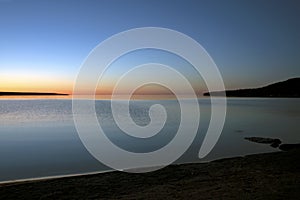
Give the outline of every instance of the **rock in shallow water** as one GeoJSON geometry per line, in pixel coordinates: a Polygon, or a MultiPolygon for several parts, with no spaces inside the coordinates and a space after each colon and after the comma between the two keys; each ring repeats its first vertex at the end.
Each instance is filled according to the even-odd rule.
{"type": "Polygon", "coordinates": [[[270,146],[274,148],[278,148],[283,151],[289,151],[293,150],[300,149],[300,144],[280,144],[282,143],[280,139],[267,138],[259,137],[245,137],[245,139],[252,142],[266,144],[270,144],[270,146]]]}
{"type": "Polygon", "coordinates": [[[275,143],[279,145],[280,143],[281,145],[281,140],[279,139],[268,138],[258,137],[245,137],[245,139],[250,141],[253,142],[267,144],[271,144],[275,143]]]}
{"type": "Polygon", "coordinates": [[[265,144],[270,144],[271,147],[275,148],[280,147],[278,146],[282,143],[281,140],[276,138],[276,139],[271,138],[255,137],[245,137],[245,139],[250,141],[253,142],[265,144]]]}
{"type": "Polygon", "coordinates": [[[300,144],[283,144],[279,146],[279,149],[283,151],[289,151],[293,150],[300,149],[300,144]]]}

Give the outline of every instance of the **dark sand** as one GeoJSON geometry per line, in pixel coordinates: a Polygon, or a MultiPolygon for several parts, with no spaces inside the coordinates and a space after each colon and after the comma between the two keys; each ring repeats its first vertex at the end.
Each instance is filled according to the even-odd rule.
{"type": "Polygon", "coordinates": [[[186,164],[170,166],[158,171],[142,174],[134,174],[118,172],[110,172],[101,174],[44,180],[0,185],[0,200],[9,199],[273,199],[300,199],[300,163],[299,158],[300,152],[299,148],[288,152],[280,152],[247,156],[220,160],[202,164],[186,164]]]}

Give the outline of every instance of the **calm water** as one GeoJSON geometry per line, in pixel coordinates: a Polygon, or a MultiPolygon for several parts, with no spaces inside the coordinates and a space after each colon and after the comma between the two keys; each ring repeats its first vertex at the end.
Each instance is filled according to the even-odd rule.
{"type": "MultiPolygon", "coordinates": [[[[95,171],[108,170],[108,168],[96,161],[86,150],[82,144],[75,129],[72,116],[72,102],[68,100],[0,100],[0,181],[28,178],[91,172],[95,171]]],[[[208,126],[210,114],[210,100],[205,98],[199,100],[201,112],[201,119],[197,137],[189,150],[176,162],[198,162],[233,156],[264,152],[277,151],[267,145],[251,143],[242,138],[253,136],[279,138],[285,143],[300,143],[300,99],[260,99],[234,98],[228,99],[227,116],[222,134],[217,144],[213,150],[206,158],[199,160],[197,155],[208,126]]],[[[151,105],[158,103],[164,105],[168,113],[168,119],[165,126],[157,136],[146,140],[137,140],[124,135],[116,125],[111,115],[110,102],[105,100],[95,102],[99,121],[111,140],[122,148],[135,152],[146,152],[161,148],[170,141],[175,134],[179,124],[180,111],[176,100],[153,101],[133,101],[130,108],[133,120],[140,125],[145,125],[149,123],[148,110],[151,105]]]]}

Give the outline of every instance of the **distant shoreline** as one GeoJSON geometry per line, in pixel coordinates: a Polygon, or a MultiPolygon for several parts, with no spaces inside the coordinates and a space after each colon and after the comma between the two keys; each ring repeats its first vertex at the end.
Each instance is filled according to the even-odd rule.
{"type": "Polygon", "coordinates": [[[219,91],[215,91],[207,92],[202,95],[206,96],[219,96],[221,97],[226,95],[226,97],[252,97],[261,98],[259,97],[266,98],[299,98],[300,96],[300,78],[293,78],[287,80],[267,85],[267,86],[255,88],[243,89],[231,90],[219,91]]]}
{"type": "Polygon", "coordinates": [[[48,93],[32,92],[0,92],[0,96],[67,96],[70,94],[56,93],[48,93]]]}

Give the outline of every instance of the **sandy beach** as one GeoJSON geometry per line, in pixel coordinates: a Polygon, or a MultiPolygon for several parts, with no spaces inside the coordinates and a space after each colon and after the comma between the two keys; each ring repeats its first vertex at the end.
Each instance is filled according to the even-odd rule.
{"type": "Polygon", "coordinates": [[[0,186],[0,199],[299,199],[300,193],[300,163],[299,159],[300,151],[298,148],[287,152],[282,151],[273,153],[259,154],[225,159],[214,161],[208,163],[172,165],[160,170],[154,172],[142,174],[136,174],[120,172],[111,172],[96,174],[40,180],[2,184],[0,186]]]}

